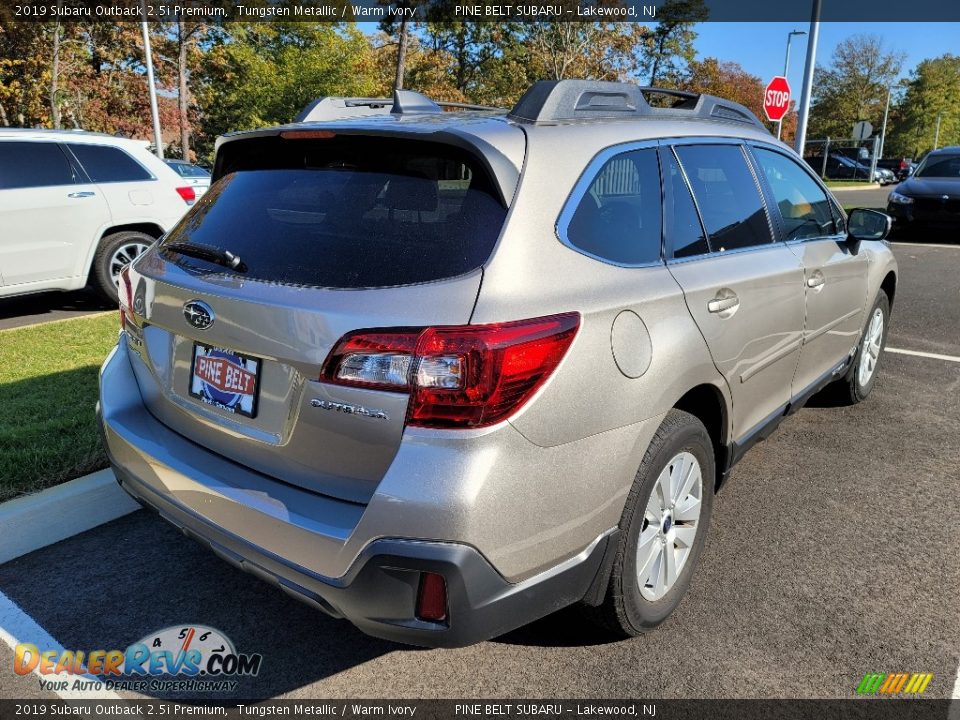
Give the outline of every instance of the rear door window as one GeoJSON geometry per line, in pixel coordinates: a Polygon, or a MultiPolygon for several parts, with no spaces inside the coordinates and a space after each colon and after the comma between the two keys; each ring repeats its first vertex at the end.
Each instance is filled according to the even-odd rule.
{"type": "MultiPolygon", "coordinates": [[[[280,283],[331,288],[387,287],[433,281],[465,274],[482,266],[490,256],[506,216],[506,209],[497,197],[483,162],[466,151],[439,143],[364,136],[338,136],[325,140],[280,140],[260,145],[262,152],[238,153],[237,163],[203,196],[160,246],[184,242],[216,247],[240,256],[247,269],[243,276],[280,283]]],[[[228,272],[218,265],[170,250],[166,253],[181,265],[211,272],[228,272]]]]}
{"type": "Polygon", "coordinates": [[[153,175],[129,155],[119,148],[108,146],[72,143],[67,145],[77,158],[92,181],[98,183],[125,182],[151,180],[153,175]]]}
{"type": "Polygon", "coordinates": [[[619,154],[607,161],[592,180],[576,207],[565,229],[566,241],[575,248],[599,259],[622,265],[635,265],[658,261],[661,256],[661,232],[662,208],[658,158],[656,148],[649,148],[619,154]]]}
{"type": "Polygon", "coordinates": [[[688,178],[707,233],[711,251],[720,252],[769,244],[774,241],[758,186],[740,145],[676,145],[675,150],[688,178]]]}
{"type": "Polygon", "coordinates": [[[823,237],[835,234],[836,228],[828,197],[823,190],[799,164],[779,152],[755,146],[753,152],[758,164],[768,183],[777,205],[784,232],[784,239],[791,240],[823,237]]]}
{"type": "Polygon", "coordinates": [[[58,143],[37,141],[33,142],[7,141],[0,141],[0,189],[8,189],[70,185],[75,183],[75,176],[73,168],[58,143]]]}
{"type": "Polygon", "coordinates": [[[674,258],[685,258],[709,253],[710,249],[689,189],[675,155],[667,148],[661,157],[664,163],[663,171],[666,201],[667,235],[674,258]]]}

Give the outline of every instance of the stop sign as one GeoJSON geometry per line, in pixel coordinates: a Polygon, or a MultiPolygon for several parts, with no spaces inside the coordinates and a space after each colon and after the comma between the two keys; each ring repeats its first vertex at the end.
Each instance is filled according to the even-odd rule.
{"type": "Polygon", "coordinates": [[[790,98],[790,87],[786,78],[782,76],[775,76],[766,87],[764,95],[764,110],[767,116],[770,121],[777,121],[781,120],[788,110],[790,98]]]}

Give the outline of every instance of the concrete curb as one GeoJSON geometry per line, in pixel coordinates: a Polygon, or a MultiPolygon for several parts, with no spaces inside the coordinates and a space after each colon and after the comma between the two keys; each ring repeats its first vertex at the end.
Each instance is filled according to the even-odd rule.
{"type": "Polygon", "coordinates": [[[835,193],[837,192],[858,191],[867,190],[882,189],[886,187],[890,187],[892,185],[882,186],[878,183],[872,183],[870,184],[866,184],[859,186],[849,186],[833,187],[827,186],[830,191],[835,193]]]}
{"type": "Polygon", "coordinates": [[[0,546],[0,564],[86,531],[137,510],[141,507],[119,487],[111,470],[106,469],[30,495],[0,504],[0,537],[4,538],[0,546]]]}

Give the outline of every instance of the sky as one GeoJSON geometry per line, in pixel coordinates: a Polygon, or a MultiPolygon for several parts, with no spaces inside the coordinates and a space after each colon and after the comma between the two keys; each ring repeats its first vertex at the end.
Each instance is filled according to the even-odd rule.
{"type": "MultiPolygon", "coordinates": [[[[788,33],[792,30],[809,31],[809,22],[787,23],[701,23],[695,27],[698,34],[695,45],[699,58],[711,57],[739,63],[745,70],[766,80],[782,73],[788,33]]],[[[837,44],[853,34],[872,34],[881,37],[885,49],[906,52],[906,57],[901,75],[905,77],[923,59],[936,57],[946,53],[960,54],[960,23],[912,23],[898,22],[828,23],[821,23],[816,62],[827,65],[837,44]]],[[[799,98],[807,46],[807,36],[793,36],[788,78],[794,96],[799,98]]]]}

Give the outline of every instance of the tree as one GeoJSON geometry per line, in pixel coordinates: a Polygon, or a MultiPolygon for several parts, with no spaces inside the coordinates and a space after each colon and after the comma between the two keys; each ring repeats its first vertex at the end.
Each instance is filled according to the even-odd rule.
{"type": "Polygon", "coordinates": [[[708,11],[702,0],[668,0],[658,10],[656,27],[644,36],[639,66],[641,77],[645,77],[648,85],[655,86],[659,83],[665,86],[677,85],[687,64],[693,61],[696,55],[694,43],[697,34],[693,29],[695,23],[705,21],[708,17],[708,11]]]}
{"type": "Polygon", "coordinates": [[[376,76],[376,65],[371,44],[363,33],[353,25],[339,26],[330,23],[273,22],[263,23],[228,24],[223,35],[212,40],[212,46],[205,50],[204,62],[194,72],[194,95],[199,111],[200,125],[194,139],[198,156],[209,159],[214,139],[224,132],[290,122],[310,102],[320,96],[369,96],[380,91],[376,76]]]}
{"type": "Polygon", "coordinates": [[[912,72],[910,78],[905,84],[905,92],[891,111],[893,131],[885,144],[885,154],[907,156],[916,158],[933,148],[936,129],[937,116],[940,116],[939,145],[960,144],[960,57],[949,53],[937,58],[923,60],[912,72]]]}
{"type": "Polygon", "coordinates": [[[810,132],[810,137],[848,137],[854,124],[860,120],[869,120],[876,128],[881,124],[888,89],[898,75],[905,57],[903,53],[886,50],[878,35],[853,35],[837,45],[833,53],[830,66],[816,68],[813,86],[810,132]]]}
{"type": "MultiPolygon", "coordinates": [[[[680,83],[680,88],[687,91],[715,95],[744,105],[762,120],[765,116],[763,106],[765,84],[760,77],[748,73],[736,62],[724,62],[714,58],[706,58],[701,61],[690,62],[688,73],[680,83]]],[[[791,111],[784,118],[782,133],[782,139],[793,138],[796,125],[796,113],[791,111]]]]}

